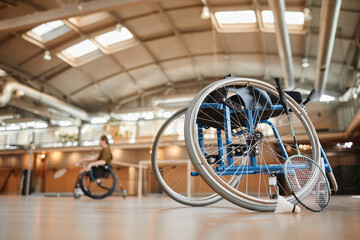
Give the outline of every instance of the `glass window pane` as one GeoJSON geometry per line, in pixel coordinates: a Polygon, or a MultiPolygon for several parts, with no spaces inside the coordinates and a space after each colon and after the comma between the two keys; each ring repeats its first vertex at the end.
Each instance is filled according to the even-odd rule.
{"type": "MultiPolygon", "coordinates": [[[[303,25],[304,23],[304,14],[303,12],[287,11],[285,13],[285,20],[286,24],[299,25],[303,25]]],[[[274,23],[274,16],[272,11],[268,10],[265,10],[261,12],[263,22],[266,23],[274,23]]]]}
{"type": "Polygon", "coordinates": [[[64,50],[64,51],[70,55],[74,58],[78,58],[88,54],[97,50],[98,50],[98,48],[93,42],[88,39],[85,40],[74,45],[64,50]]]}
{"type": "Polygon", "coordinates": [[[64,25],[63,21],[59,20],[55,20],[57,21],[48,22],[40,25],[32,29],[31,31],[36,34],[40,36],[42,36],[59,28],[63,26],[64,25]]]}
{"type": "Polygon", "coordinates": [[[215,16],[218,22],[222,24],[237,24],[252,23],[256,23],[256,16],[254,11],[252,10],[246,10],[242,11],[220,11],[215,13],[215,16]]]}
{"type": "Polygon", "coordinates": [[[119,30],[115,30],[108,32],[107,32],[96,37],[96,40],[101,44],[105,46],[109,46],[114,44],[120,42],[133,38],[133,35],[127,28],[123,27],[118,31],[119,30]]]}
{"type": "Polygon", "coordinates": [[[304,24],[304,13],[302,12],[287,11],[286,13],[285,11],[285,20],[287,24],[302,25],[304,24]]]}

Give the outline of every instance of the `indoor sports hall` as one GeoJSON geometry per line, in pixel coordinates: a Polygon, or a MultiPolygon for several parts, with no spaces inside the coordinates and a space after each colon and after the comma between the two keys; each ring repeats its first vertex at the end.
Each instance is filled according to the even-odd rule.
{"type": "Polygon", "coordinates": [[[360,239],[360,0],[38,0],[0,0],[0,240],[85,239],[163,240],[259,239],[360,239]]]}

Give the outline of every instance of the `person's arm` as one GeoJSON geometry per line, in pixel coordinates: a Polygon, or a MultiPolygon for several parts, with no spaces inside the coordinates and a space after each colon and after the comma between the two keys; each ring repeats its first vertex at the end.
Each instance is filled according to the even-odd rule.
{"type": "Polygon", "coordinates": [[[83,158],[79,161],[80,163],[85,162],[90,162],[98,160],[99,156],[100,155],[91,155],[93,156],[88,156],[83,158]]]}
{"type": "Polygon", "coordinates": [[[98,161],[94,161],[88,164],[85,170],[88,171],[90,171],[91,167],[100,166],[98,165],[103,165],[107,162],[104,160],[96,160],[98,161]]]}
{"type": "Polygon", "coordinates": [[[110,153],[111,156],[111,153],[109,149],[109,148],[103,148],[100,152],[97,158],[92,162],[88,164],[85,170],[88,171],[90,171],[91,167],[102,165],[105,165],[107,163],[106,159],[110,156],[106,156],[110,153]]]}

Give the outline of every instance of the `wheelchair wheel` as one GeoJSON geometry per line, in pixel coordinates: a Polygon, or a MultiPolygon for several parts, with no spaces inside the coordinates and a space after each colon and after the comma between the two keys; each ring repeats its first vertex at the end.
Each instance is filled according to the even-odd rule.
{"type": "Polygon", "coordinates": [[[191,176],[191,172],[194,172],[195,170],[187,154],[183,137],[183,125],[185,115],[187,108],[184,108],[173,114],[162,126],[159,130],[155,138],[152,148],[152,168],[158,183],[166,194],[175,200],[183,204],[191,206],[202,206],[214,203],[222,199],[223,198],[217,194],[204,182],[200,176],[191,176]]]}
{"type": "Polygon", "coordinates": [[[80,181],[80,186],[85,195],[89,196],[90,198],[97,199],[102,199],[112,194],[116,188],[117,178],[114,172],[109,165],[100,166],[94,167],[88,172],[84,172],[81,176],[80,181]]]}
{"type": "MultiPolygon", "coordinates": [[[[198,93],[189,107],[185,120],[185,139],[187,151],[194,166],[205,181],[220,195],[231,202],[247,209],[259,211],[275,211],[277,200],[273,198],[282,194],[289,202],[296,203],[296,199],[290,193],[283,178],[285,161],[289,156],[297,154],[296,147],[291,132],[288,120],[280,103],[277,90],[271,85],[258,80],[242,78],[226,78],[208,86],[198,93]],[[231,184],[235,176],[241,177],[241,181],[238,185],[231,184]],[[212,156],[216,161],[208,162],[208,156],[212,156]]],[[[319,163],[321,159],[317,135],[308,116],[296,101],[286,94],[296,138],[300,146],[301,153],[319,163]]],[[[313,185],[309,182],[309,188],[313,185]]]]}
{"type": "Polygon", "coordinates": [[[80,199],[84,194],[82,190],[80,189],[82,188],[75,188],[73,191],[73,195],[75,199],[80,199]]]}
{"type": "Polygon", "coordinates": [[[81,175],[78,175],[74,188],[73,193],[74,198],[76,199],[80,199],[84,194],[84,193],[81,189],[80,185],[80,181],[81,175]]]}

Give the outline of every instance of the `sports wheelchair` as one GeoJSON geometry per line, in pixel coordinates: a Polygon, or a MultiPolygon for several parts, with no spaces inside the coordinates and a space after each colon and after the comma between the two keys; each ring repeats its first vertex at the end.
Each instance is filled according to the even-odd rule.
{"type": "Polygon", "coordinates": [[[74,191],[74,195],[75,199],[78,199],[84,194],[89,197],[95,199],[102,199],[107,197],[111,195],[115,192],[119,192],[125,199],[126,195],[126,191],[117,177],[113,169],[112,165],[108,164],[100,165],[101,166],[92,167],[90,171],[84,172],[78,176],[75,186],[74,191]]]}
{"type": "Polygon", "coordinates": [[[181,203],[192,206],[202,206],[214,203],[224,198],[237,205],[251,210],[262,211],[275,211],[278,195],[283,195],[287,201],[295,204],[296,200],[291,194],[286,186],[284,178],[284,164],[289,157],[296,154],[295,140],[297,140],[301,154],[314,160],[326,172],[332,187],[332,192],[336,192],[338,187],[330,165],[322,148],[315,130],[306,112],[305,104],[311,100],[314,91],[304,100],[299,92],[286,92],[291,122],[296,138],[292,136],[288,119],[279,98],[279,94],[276,88],[269,84],[262,81],[247,78],[231,77],[227,77],[209,85],[200,91],[191,102],[190,106],[177,112],[165,122],[159,131],[153,144],[152,153],[152,165],[156,179],[164,191],[175,200],[181,203]],[[173,128],[179,128],[179,124],[173,124],[182,118],[184,122],[183,129],[185,138],[185,142],[175,134],[175,139],[168,139],[165,133],[173,128]],[[180,149],[180,155],[171,150],[165,152],[158,147],[165,146],[180,149]]]}

